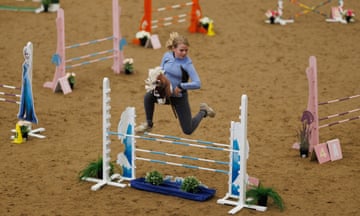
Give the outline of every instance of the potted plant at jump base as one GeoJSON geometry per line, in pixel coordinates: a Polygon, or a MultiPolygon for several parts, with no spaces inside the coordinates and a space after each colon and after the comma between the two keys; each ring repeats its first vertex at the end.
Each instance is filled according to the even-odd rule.
{"type": "Polygon", "coordinates": [[[310,144],[311,127],[311,123],[312,123],[314,119],[313,116],[310,111],[304,111],[301,120],[302,124],[300,129],[298,133],[299,139],[299,147],[300,155],[303,159],[304,158],[308,157],[310,144]]]}
{"type": "Polygon", "coordinates": [[[22,137],[23,138],[27,140],[28,140],[28,134],[30,131],[30,129],[28,125],[22,125],[20,126],[22,137]]]}
{"type": "Polygon", "coordinates": [[[48,12],[49,7],[51,2],[51,0],[42,0],[41,3],[42,1],[42,5],[44,8],[44,12],[48,12]]]}
{"type": "Polygon", "coordinates": [[[56,12],[60,7],[60,0],[41,0],[41,7],[35,10],[35,13],[48,12],[56,12]]]}
{"type": "Polygon", "coordinates": [[[343,19],[347,20],[346,21],[346,23],[354,22],[355,20],[354,21],[355,14],[353,10],[351,9],[346,9],[348,10],[344,10],[341,15],[342,15],[343,19]]]}
{"type": "MultiPolygon", "coordinates": [[[[88,178],[86,177],[101,179],[103,178],[103,160],[101,157],[96,161],[90,162],[87,166],[87,167],[82,170],[79,175],[79,179],[81,180],[84,178],[88,178]]],[[[112,176],[110,175],[114,174],[114,164],[112,163],[110,163],[110,168],[109,175],[112,176]]]]}
{"type": "Polygon", "coordinates": [[[202,17],[199,21],[200,26],[204,29],[206,30],[207,33],[210,23],[211,23],[214,21],[208,17],[204,16],[206,17],[202,17]]]}
{"type": "Polygon", "coordinates": [[[147,42],[150,38],[151,36],[149,32],[142,30],[136,33],[136,37],[139,41],[141,46],[145,46],[147,42]]]}
{"type": "Polygon", "coordinates": [[[124,62],[123,60],[125,74],[132,74],[134,72],[133,63],[134,62],[132,58],[126,58],[125,60],[124,58],[124,62]]]}
{"type": "Polygon", "coordinates": [[[75,78],[76,74],[72,72],[73,73],[68,72],[67,74],[66,72],[66,76],[70,86],[73,91],[76,82],[75,78]]]}
{"type": "Polygon", "coordinates": [[[246,202],[249,204],[256,204],[262,206],[267,206],[268,204],[268,198],[271,198],[276,206],[279,207],[280,211],[284,211],[284,205],[282,197],[272,188],[268,187],[265,187],[261,184],[258,185],[251,188],[246,191],[246,198],[250,200],[246,202]]]}
{"type": "Polygon", "coordinates": [[[26,121],[22,120],[21,120],[16,123],[15,137],[14,135],[13,139],[14,137],[14,141],[12,142],[19,144],[23,143],[24,139],[26,142],[28,139],[28,135],[31,130],[31,122],[26,121]]]}

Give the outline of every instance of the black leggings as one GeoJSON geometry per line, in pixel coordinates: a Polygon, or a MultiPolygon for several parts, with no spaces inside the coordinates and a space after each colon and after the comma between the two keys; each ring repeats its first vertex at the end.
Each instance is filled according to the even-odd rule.
{"type": "MultiPolygon", "coordinates": [[[[201,121],[206,115],[206,111],[200,111],[192,118],[190,107],[188,100],[188,96],[187,92],[183,92],[181,97],[170,97],[170,101],[165,104],[171,104],[174,108],[176,112],[178,118],[183,132],[188,135],[192,134],[198,126],[201,121]]],[[[149,126],[153,127],[153,116],[155,107],[155,103],[157,103],[157,99],[151,92],[147,92],[144,97],[144,106],[146,115],[146,119],[149,126]]]]}

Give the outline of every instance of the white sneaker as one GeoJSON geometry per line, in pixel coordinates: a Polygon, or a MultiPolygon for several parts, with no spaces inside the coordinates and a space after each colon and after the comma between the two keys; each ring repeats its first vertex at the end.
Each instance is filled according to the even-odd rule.
{"type": "Polygon", "coordinates": [[[209,116],[211,118],[215,117],[216,113],[215,112],[209,105],[205,103],[201,103],[200,106],[200,110],[204,111],[206,112],[206,116],[204,117],[209,116]]]}
{"type": "Polygon", "coordinates": [[[144,122],[139,125],[140,126],[135,127],[135,132],[138,133],[142,133],[151,131],[152,127],[149,126],[147,122],[144,122]]]}

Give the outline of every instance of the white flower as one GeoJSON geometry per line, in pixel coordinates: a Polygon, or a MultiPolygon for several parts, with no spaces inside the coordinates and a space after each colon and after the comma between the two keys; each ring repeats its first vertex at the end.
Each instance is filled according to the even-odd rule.
{"type": "Polygon", "coordinates": [[[73,72],[70,73],[69,71],[67,74],[66,72],[66,76],[67,78],[71,77],[75,77],[77,75],[73,72]]]}
{"type": "Polygon", "coordinates": [[[145,37],[150,38],[150,33],[146,31],[142,30],[136,33],[136,38],[139,39],[144,38],[145,37]]]}
{"type": "Polygon", "coordinates": [[[209,23],[214,21],[208,17],[203,17],[199,20],[201,24],[206,25],[204,24],[209,24],[209,23]]]}
{"type": "Polygon", "coordinates": [[[123,64],[133,64],[134,60],[133,62],[133,58],[127,58],[123,60],[123,64]]]}

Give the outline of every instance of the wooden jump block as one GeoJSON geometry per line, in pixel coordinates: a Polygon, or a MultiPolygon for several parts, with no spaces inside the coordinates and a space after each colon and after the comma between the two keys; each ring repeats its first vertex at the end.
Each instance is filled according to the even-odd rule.
{"type": "Polygon", "coordinates": [[[339,139],[332,139],[334,140],[330,140],[325,143],[320,144],[315,146],[314,149],[319,163],[321,164],[329,161],[333,161],[338,160],[343,158],[339,139]]]}
{"type": "Polygon", "coordinates": [[[342,153],[342,152],[339,139],[335,139],[327,141],[327,143],[329,150],[331,162],[332,161],[338,160],[343,158],[342,153]]]}
{"type": "Polygon", "coordinates": [[[62,91],[64,95],[65,95],[72,92],[72,90],[68,81],[68,79],[65,75],[64,77],[58,79],[55,90],[53,91],[56,92],[62,91]]]}
{"type": "Polygon", "coordinates": [[[150,48],[157,49],[161,48],[161,44],[159,38],[157,34],[153,34],[153,36],[152,34],[149,40],[148,39],[145,45],[145,48],[150,48]]]}
{"type": "Polygon", "coordinates": [[[330,156],[329,151],[327,145],[327,143],[323,143],[316,145],[314,148],[317,158],[317,159],[320,164],[322,164],[326,162],[330,161],[330,156]]]}

